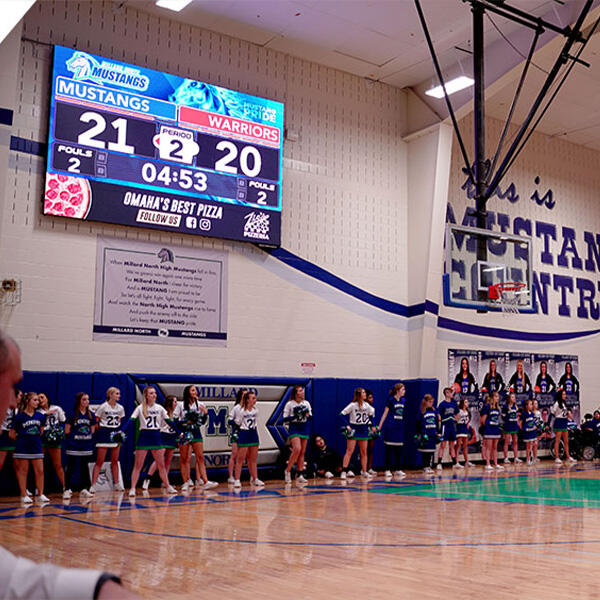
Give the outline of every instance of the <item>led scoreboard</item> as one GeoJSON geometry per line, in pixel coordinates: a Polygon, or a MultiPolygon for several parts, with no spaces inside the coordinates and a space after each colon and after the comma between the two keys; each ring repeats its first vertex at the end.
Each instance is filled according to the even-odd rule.
{"type": "Polygon", "coordinates": [[[123,63],[61,46],[54,47],[47,167],[43,208],[44,214],[255,242],[273,245],[280,245],[283,104],[193,80],[123,63]]]}

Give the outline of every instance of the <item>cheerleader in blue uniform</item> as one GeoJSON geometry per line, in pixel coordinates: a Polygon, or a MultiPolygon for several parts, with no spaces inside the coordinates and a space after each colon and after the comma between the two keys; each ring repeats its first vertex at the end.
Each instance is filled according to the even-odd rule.
{"type": "MultiPolygon", "coordinates": [[[[177,448],[178,442],[178,434],[169,423],[167,420],[161,428],[161,439],[164,452],[165,473],[169,474],[174,452],[177,448]]],[[[171,422],[174,418],[174,412],[178,401],[175,395],[170,395],[165,397],[164,407],[171,422]]],[[[148,474],[142,485],[143,490],[148,490],[151,480],[157,469],[157,464],[154,460],[148,471],[148,474]]]]}
{"type": "Polygon", "coordinates": [[[448,444],[450,456],[453,462],[453,468],[465,468],[458,461],[455,445],[456,439],[456,415],[458,411],[458,406],[453,397],[453,390],[448,387],[443,390],[444,397],[443,401],[439,403],[437,410],[440,426],[441,435],[440,436],[441,441],[439,446],[437,470],[441,472],[445,445],[448,444]]]}
{"type": "Polygon", "coordinates": [[[461,395],[466,395],[475,393],[477,386],[474,377],[470,371],[469,362],[467,358],[463,357],[461,361],[461,368],[454,381],[455,386],[459,386],[457,390],[461,395]]]}
{"type": "Polygon", "coordinates": [[[11,438],[10,433],[12,422],[16,413],[16,409],[10,406],[7,410],[6,416],[0,425],[0,471],[1,471],[8,455],[13,453],[16,445],[15,440],[11,438]]]}
{"type": "Polygon", "coordinates": [[[535,462],[534,449],[537,438],[538,427],[535,412],[534,414],[533,401],[531,400],[526,400],[523,413],[521,417],[523,437],[526,447],[526,453],[527,465],[532,466],[535,462]]]}
{"type": "Polygon", "coordinates": [[[528,375],[524,372],[524,368],[523,361],[519,359],[516,365],[516,371],[512,376],[509,381],[509,390],[515,392],[516,394],[527,393],[531,391],[531,383],[528,375]]]}
{"type": "Polygon", "coordinates": [[[348,471],[348,467],[357,442],[359,447],[361,466],[361,476],[368,479],[372,477],[367,470],[367,446],[373,429],[372,425],[372,420],[375,414],[374,408],[366,402],[366,392],[364,388],[358,388],[354,390],[353,401],[342,410],[339,415],[344,427],[347,440],[346,443],[346,451],[343,458],[341,478],[354,477],[353,471],[348,471]]]}
{"type": "Polygon", "coordinates": [[[544,433],[544,423],[542,413],[539,408],[539,403],[537,399],[533,399],[533,411],[535,418],[537,434],[534,442],[533,449],[533,462],[535,463],[540,462],[537,455],[538,452],[539,442],[542,437],[544,433]]]}
{"type": "Polygon", "coordinates": [[[536,379],[534,390],[537,393],[552,393],[556,390],[556,385],[552,377],[547,371],[547,361],[541,361],[540,366],[540,371],[536,379]]]}
{"type": "Polygon", "coordinates": [[[64,471],[62,465],[62,440],[64,437],[64,429],[66,421],[66,416],[62,408],[56,405],[52,405],[45,393],[39,393],[38,396],[40,412],[46,415],[46,422],[43,439],[43,445],[44,451],[49,455],[57,476],[62,487],[63,493],[66,489],[64,471]]]}
{"type": "Polygon", "coordinates": [[[579,391],[579,384],[578,379],[574,376],[571,362],[565,362],[565,372],[561,377],[558,384],[559,389],[564,389],[567,394],[575,393],[579,391]]]}
{"type": "Polygon", "coordinates": [[[476,466],[468,460],[468,446],[470,434],[470,423],[471,415],[467,398],[461,398],[458,404],[458,411],[456,417],[456,432],[457,437],[456,454],[458,458],[462,446],[462,448],[465,464],[468,467],[476,466]]]}
{"type": "Polygon", "coordinates": [[[437,442],[437,431],[438,417],[437,412],[433,406],[434,400],[432,395],[426,394],[422,400],[419,414],[417,419],[416,428],[417,434],[419,438],[419,446],[418,451],[422,453],[422,461],[424,465],[424,473],[429,476],[434,475],[435,471],[433,470],[434,458],[437,442]]]}
{"type": "Polygon", "coordinates": [[[183,403],[176,406],[174,414],[181,428],[190,433],[180,446],[181,472],[184,483],[181,491],[186,491],[192,488],[194,484],[191,479],[191,461],[193,452],[196,459],[196,485],[208,490],[216,487],[218,483],[208,480],[205,463],[203,448],[203,439],[201,427],[206,421],[208,413],[206,407],[199,399],[198,388],[194,385],[189,385],[183,391],[183,403]]]}
{"type": "Polygon", "coordinates": [[[89,395],[83,392],[76,394],[73,415],[65,424],[67,462],[65,473],[66,488],[63,494],[63,498],[68,499],[72,496],[72,484],[75,471],[77,471],[80,483],[81,497],[90,498],[93,494],[89,491],[90,481],[88,466],[89,459],[93,456],[93,436],[96,426],[96,418],[89,408],[89,395]]]}
{"type": "Polygon", "coordinates": [[[407,475],[400,469],[402,462],[402,451],[404,443],[404,432],[405,386],[401,383],[397,383],[393,387],[379,423],[378,429],[384,432],[385,460],[386,466],[385,477],[389,479],[392,475],[403,478],[407,475]],[[387,426],[383,430],[383,426],[387,422],[387,426]]]}
{"type": "Polygon", "coordinates": [[[500,425],[501,413],[499,405],[499,392],[493,392],[489,397],[489,402],[486,401],[481,415],[481,419],[484,427],[484,444],[486,449],[485,454],[486,465],[485,470],[493,470],[494,467],[498,470],[505,469],[497,462],[498,449],[497,451],[498,442],[501,437],[500,425]],[[492,461],[494,466],[490,465],[492,461]]]}
{"type": "Polygon", "coordinates": [[[129,497],[134,497],[136,493],[136,487],[143,464],[149,450],[157,464],[158,472],[168,494],[177,494],[176,489],[170,485],[165,467],[164,456],[165,451],[162,443],[161,430],[165,423],[175,424],[170,419],[164,407],[156,403],[157,392],[153,386],[146,386],[143,391],[141,404],[135,408],[125,429],[126,431],[134,426],[137,421],[138,435],[136,442],[135,461],[131,477],[131,488],[129,492],[129,497]]]}
{"type": "Polygon", "coordinates": [[[231,451],[228,463],[228,484],[235,484],[234,469],[238,450],[237,437],[238,435],[237,426],[233,417],[233,412],[236,406],[240,404],[243,394],[248,391],[245,387],[237,389],[235,403],[229,412],[228,420],[229,432],[230,430],[229,439],[231,451]]]}
{"type": "Polygon", "coordinates": [[[518,406],[516,400],[516,396],[514,392],[510,392],[506,403],[502,409],[504,445],[504,464],[510,464],[509,454],[508,456],[509,445],[512,439],[512,446],[515,464],[523,462],[518,457],[518,443],[519,421],[519,415],[518,406]]]}
{"type": "Polygon", "coordinates": [[[560,441],[562,438],[566,457],[569,462],[576,463],[576,459],[571,457],[569,451],[568,424],[568,413],[569,409],[566,403],[566,391],[563,389],[559,389],[556,394],[556,400],[551,409],[551,413],[554,415],[553,428],[555,435],[555,463],[561,465],[562,461],[559,456],[559,447],[560,441]]]}
{"type": "Polygon", "coordinates": [[[37,394],[31,392],[24,395],[17,413],[11,423],[11,437],[16,440],[15,448],[13,457],[17,479],[21,495],[21,501],[26,504],[32,503],[32,499],[27,493],[26,485],[30,463],[33,468],[38,496],[37,500],[41,502],[48,502],[49,500],[44,494],[44,481],[42,435],[46,421],[46,416],[37,410],[39,405],[37,394]]]}
{"type": "Polygon", "coordinates": [[[305,391],[303,386],[297,385],[292,389],[291,398],[286,404],[283,413],[283,421],[288,427],[288,440],[290,440],[291,452],[284,474],[286,483],[291,483],[291,469],[295,463],[297,467],[297,475],[296,479],[297,483],[304,484],[308,482],[304,475],[304,465],[306,448],[310,433],[310,421],[312,418],[312,412],[310,404],[305,398],[305,391]]]}
{"type": "Polygon", "coordinates": [[[482,392],[487,393],[491,393],[495,391],[501,392],[505,387],[503,379],[501,375],[497,371],[497,365],[495,360],[491,360],[489,364],[489,370],[486,374],[482,386],[482,392]]]}
{"type": "Polygon", "coordinates": [[[253,391],[246,391],[243,395],[240,404],[236,406],[233,414],[238,430],[238,453],[235,468],[235,476],[234,487],[238,488],[241,487],[241,474],[244,462],[247,458],[248,469],[250,473],[251,480],[251,484],[258,487],[264,486],[264,483],[258,478],[257,463],[259,444],[259,440],[257,428],[258,409],[256,407],[257,397],[253,391]]]}
{"type": "Polygon", "coordinates": [[[96,445],[97,453],[96,461],[93,470],[90,490],[93,494],[96,490],[95,485],[97,481],[107,453],[108,449],[111,449],[110,456],[111,468],[114,486],[114,490],[123,492],[124,488],[119,477],[119,464],[120,442],[114,440],[115,434],[120,431],[122,422],[125,417],[125,411],[123,407],[119,402],[120,398],[120,390],[115,387],[109,387],[106,393],[106,401],[95,411],[95,415],[98,425],[96,445]]]}

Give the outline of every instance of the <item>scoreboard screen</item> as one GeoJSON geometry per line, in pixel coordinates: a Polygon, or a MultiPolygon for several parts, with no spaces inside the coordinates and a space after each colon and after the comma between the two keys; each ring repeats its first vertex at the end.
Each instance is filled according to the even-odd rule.
{"type": "Polygon", "coordinates": [[[54,46],[47,164],[43,208],[44,214],[268,244],[280,245],[283,104],[190,79],[135,66],[73,49],[54,46]]]}

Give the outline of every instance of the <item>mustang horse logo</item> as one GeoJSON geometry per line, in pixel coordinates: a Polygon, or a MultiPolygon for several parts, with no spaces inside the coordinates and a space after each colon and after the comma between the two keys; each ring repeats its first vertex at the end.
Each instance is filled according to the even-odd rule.
{"type": "Polygon", "coordinates": [[[73,79],[78,80],[83,80],[87,79],[96,80],[97,78],[92,76],[93,69],[99,67],[99,65],[95,59],[89,55],[83,52],[76,52],[66,63],[67,68],[73,73],[73,79]]]}

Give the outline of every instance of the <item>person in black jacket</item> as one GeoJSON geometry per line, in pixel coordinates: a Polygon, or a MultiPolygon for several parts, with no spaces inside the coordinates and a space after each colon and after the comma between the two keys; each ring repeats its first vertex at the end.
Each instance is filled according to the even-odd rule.
{"type": "Polygon", "coordinates": [[[332,449],[327,446],[324,438],[320,435],[314,435],[312,439],[312,450],[311,457],[315,467],[315,471],[318,476],[329,479],[340,475],[342,468],[342,460],[340,455],[332,449]]]}

